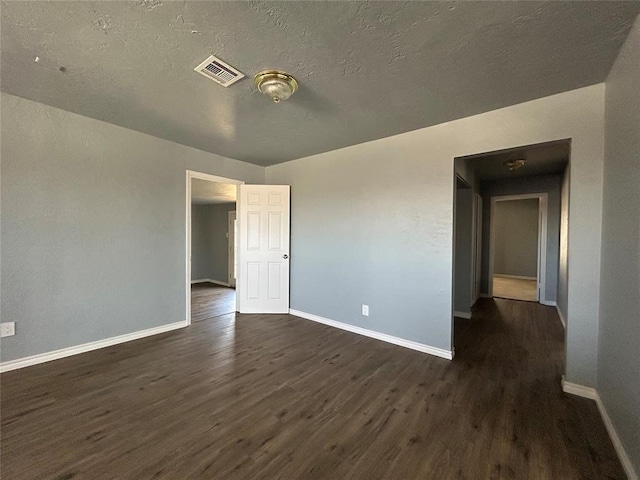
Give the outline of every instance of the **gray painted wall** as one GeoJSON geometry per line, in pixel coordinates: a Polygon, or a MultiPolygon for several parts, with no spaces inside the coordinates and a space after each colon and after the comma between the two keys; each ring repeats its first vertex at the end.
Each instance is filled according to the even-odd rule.
{"type": "Polygon", "coordinates": [[[470,313],[472,300],[472,284],[473,280],[472,271],[472,226],[473,204],[473,192],[471,188],[456,188],[455,221],[455,259],[454,310],[459,312],[470,313]]]}
{"type": "Polygon", "coordinates": [[[2,360],[15,359],[185,320],[185,211],[186,169],[264,184],[264,168],[212,154],[10,95],[2,93],[1,146],[2,163],[1,168],[1,321],[16,321],[16,336],[2,339],[2,360]]]}
{"type": "Polygon", "coordinates": [[[192,205],[192,266],[191,280],[210,279],[228,283],[228,262],[229,258],[228,237],[228,212],[233,211],[237,208],[235,204],[202,205],[196,204],[192,205]]]}
{"type": "Polygon", "coordinates": [[[636,22],[609,75],[606,85],[606,105],[603,222],[598,371],[598,391],[636,471],[640,475],[640,354],[640,229],[640,17],[636,22]]]}
{"type": "MultiPolygon", "coordinates": [[[[565,138],[572,138],[569,253],[570,257],[566,380],[593,386],[596,378],[604,141],[604,84],[600,84],[268,168],[269,182],[292,184],[292,245],[301,255],[292,259],[292,307],[447,349],[451,348],[453,229],[453,158],[565,138]],[[359,309],[364,300],[371,300],[373,316],[364,321],[359,309]]],[[[3,342],[3,358],[8,359],[90,341],[184,319],[184,220],[185,168],[262,183],[263,169],[179,145],[3,94],[2,139],[2,319],[19,319],[19,333],[3,342]]]]}
{"type": "Polygon", "coordinates": [[[532,277],[537,278],[538,249],[539,199],[521,199],[523,200],[503,201],[496,202],[494,208],[494,274],[500,274],[532,277]]]}
{"type": "Polygon", "coordinates": [[[490,227],[491,217],[491,197],[496,196],[512,195],[532,193],[548,193],[547,238],[547,255],[545,299],[550,302],[556,301],[557,297],[559,254],[560,222],[560,191],[561,175],[545,175],[487,182],[481,182],[481,194],[483,198],[483,212],[482,273],[481,292],[488,292],[489,266],[490,227]]]}
{"type": "Polygon", "coordinates": [[[569,333],[567,355],[567,379],[588,385],[595,382],[599,256],[593,249],[599,247],[601,236],[600,220],[603,150],[604,86],[598,85],[475,116],[266,168],[267,182],[292,185],[291,308],[444,349],[451,349],[453,245],[454,158],[553,140],[571,138],[573,159],[571,228],[581,233],[570,237],[571,278],[596,278],[595,282],[578,282],[570,287],[570,311],[575,311],[574,331],[569,333]],[[363,302],[371,306],[371,316],[363,317],[359,311],[363,302]]]}

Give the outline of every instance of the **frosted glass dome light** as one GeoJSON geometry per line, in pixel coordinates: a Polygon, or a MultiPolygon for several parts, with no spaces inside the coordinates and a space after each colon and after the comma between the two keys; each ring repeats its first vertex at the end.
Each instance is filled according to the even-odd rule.
{"type": "Polygon", "coordinates": [[[260,92],[271,99],[275,104],[287,99],[296,92],[298,85],[297,81],[290,75],[284,72],[275,70],[269,70],[258,73],[254,78],[254,82],[260,92]]]}

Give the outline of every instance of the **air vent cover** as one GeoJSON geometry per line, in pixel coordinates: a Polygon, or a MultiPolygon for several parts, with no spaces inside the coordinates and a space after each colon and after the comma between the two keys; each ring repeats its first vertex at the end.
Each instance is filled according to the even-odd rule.
{"type": "Polygon", "coordinates": [[[195,71],[225,87],[229,86],[246,76],[244,74],[212,55],[194,69],[195,71]]]}

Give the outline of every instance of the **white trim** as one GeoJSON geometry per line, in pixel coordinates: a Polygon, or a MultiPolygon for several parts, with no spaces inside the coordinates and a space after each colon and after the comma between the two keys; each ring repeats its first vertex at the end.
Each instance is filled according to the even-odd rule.
{"type": "Polygon", "coordinates": [[[556,309],[561,322],[564,328],[566,329],[566,325],[567,325],[566,319],[563,314],[559,307],[559,306],[556,305],[556,309]]]}
{"type": "Polygon", "coordinates": [[[536,277],[526,276],[515,275],[503,274],[496,274],[494,273],[493,277],[506,278],[514,279],[527,280],[536,280],[536,277]]]}
{"type": "Polygon", "coordinates": [[[635,471],[633,465],[613,424],[599,395],[596,392],[596,403],[600,412],[603,422],[612,442],[627,476],[629,480],[639,480],[638,474],[635,471]]]}
{"type": "Polygon", "coordinates": [[[472,293],[473,303],[477,301],[480,296],[481,283],[482,257],[482,225],[483,203],[482,196],[474,190],[474,213],[472,218],[473,220],[473,243],[474,243],[472,267],[473,267],[472,293]]]}
{"type": "Polygon", "coordinates": [[[546,299],[546,279],[548,211],[548,193],[531,193],[525,194],[495,196],[491,197],[490,212],[490,231],[489,254],[489,295],[493,297],[494,257],[495,229],[495,203],[501,201],[510,201],[537,198],[539,202],[538,254],[537,277],[538,284],[537,295],[537,301],[543,303],[546,299]]]}
{"type": "Polygon", "coordinates": [[[447,350],[434,347],[408,340],[359,327],[326,318],[290,308],[289,313],[292,315],[333,327],[379,340],[433,355],[450,360],[454,358],[454,350],[447,350]]]}
{"type": "Polygon", "coordinates": [[[198,179],[221,183],[240,185],[245,183],[244,181],[223,177],[208,174],[186,169],[186,176],[185,203],[185,236],[186,240],[185,263],[185,316],[187,325],[191,325],[191,294],[190,290],[191,280],[191,228],[192,216],[191,189],[192,179],[198,179]]]}
{"type": "Polygon", "coordinates": [[[236,283],[236,278],[237,272],[234,271],[236,266],[235,259],[236,255],[235,248],[236,247],[235,230],[234,226],[237,218],[237,210],[228,211],[228,219],[227,226],[228,230],[227,234],[228,246],[227,250],[228,262],[228,268],[227,273],[229,285],[235,287],[236,283]]]}
{"type": "Polygon", "coordinates": [[[470,312],[466,312],[454,311],[453,314],[454,317],[462,318],[467,319],[471,319],[472,314],[470,312]]]}
{"type": "Polygon", "coordinates": [[[207,278],[203,279],[191,280],[191,284],[208,283],[210,283],[218,285],[228,287],[232,287],[229,283],[211,279],[207,278]]]}
{"type": "Polygon", "coordinates": [[[482,298],[493,298],[493,296],[487,293],[480,293],[479,297],[482,298]]]}
{"type": "Polygon", "coordinates": [[[564,381],[564,376],[562,379],[562,388],[565,393],[571,394],[595,400],[604,424],[625,472],[629,480],[639,480],[638,476],[620,438],[596,389],[564,381]]]}
{"type": "Polygon", "coordinates": [[[593,387],[589,387],[569,382],[566,381],[562,375],[561,383],[563,392],[595,400],[597,397],[597,392],[593,387]]]}
{"type": "Polygon", "coordinates": [[[544,300],[539,302],[542,303],[540,304],[547,306],[553,307],[557,307],[557,303],[554,301],[550,301],[544,300]]]}
{"type": "Polygon", "coordinates": [[[148,329],[117,336],[66,348],[0,363],[0,372],[6,372],[26,367],[51,361],[83,353],[115,345],[182,328],[189,326],[185,321],[181,321],[148,329]]]}

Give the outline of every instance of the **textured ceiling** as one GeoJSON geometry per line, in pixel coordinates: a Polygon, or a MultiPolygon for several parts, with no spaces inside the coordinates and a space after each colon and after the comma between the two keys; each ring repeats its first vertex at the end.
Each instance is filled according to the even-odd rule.
{"type": "Polygon", "coordinates": [[[236,198],[237,186],[232,184],[226,184],[199,179],[192,179],[191,189],[191,202],[197,204],[215,204],[236,203],[236,198]]]}
{"type": "Polygon", "coordinates": [[[456,162],[464,161],[470,169],[474,170],[475,178],[479,181],[485,181],[549,174],[560,174],[565,170],[570,156],[570,140],[557,141],[527,146],[456,159],[456,162]],[[526,163],[523,167],[510,172],[503,162],[519,159],[524,159],[526,163]]]}
{"type": "Polygon", "coordinates": [[[428,126],[603,81],[640,7],[640,2],[216,2],[147,0],[48,2],[3,2],[1,30],[1,86],[3,91],[221,155],[263,165],[269,165],[428,126]],[[300,90],[291,99],[276,106],[255,91],[251,77],[264,68],[285,69],[300,81],[300,90]],[[226,90],[192,70],[212,52],[248,76],[226,90]]]}

